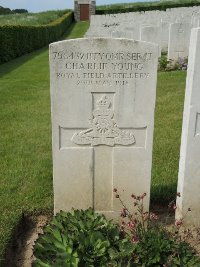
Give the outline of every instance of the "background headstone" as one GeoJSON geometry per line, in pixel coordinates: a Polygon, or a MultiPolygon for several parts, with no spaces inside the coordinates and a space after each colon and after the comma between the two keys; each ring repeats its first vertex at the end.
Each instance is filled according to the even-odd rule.
{"type": "Polygon", "coordinates": [[[105,214],[109,217],[115,217],[121,209],[120,203],[113,195],[113,188],[118,188],[125,202],[132,205],[130,197],[132,193],[138,194],[147,193],[145,208],[149,208],[152,157],[152,149],[154,122],[154,114],[156,91],[158,51],[158,46],[153,44],[125,39],[88,39],[84,38],[59,42],[50,45],[51,92],[52,112],[54,195],[55,213],[61,210],[69,210],[73,207],[78,209],[92,207],[97,211],[105,214]]]}
{"type": "Polygon", "coordinates": [[[184,58],[188,57],[189,50],[189,46],[191,31],[191,24],[189,23],[175,23],[170,25],[169,43],[168,48],[168,59],[170,59],[176,61],[180,58],[184,58]]]}
{"type": "Polygon", "coordinates": [[[182,134],[179,169],[178,186],[177,192],[180,192],[181,196],[177,198],[177,203],[176,218],[179,219],[184,217],[190,207],[192,211],[186,216],[185,216],[184,221],[186,222],[195,224],[199,226],[200,224],[200,66],[199,62],[200,58],[200,28],[196,29],[193,29],[192,32],[190,44],[189,61],[189,66],[187,75],[187,79],[185,100],[183,120],[182,134]]]}
{"type": "Polygon", "coordinates": [[[140,40],[153,43],[157,44],[159,47],[159,58],[161,55],[161,28],[156,26],[143,26],[145,27],[141,27],[140,36],[140,40]]]}

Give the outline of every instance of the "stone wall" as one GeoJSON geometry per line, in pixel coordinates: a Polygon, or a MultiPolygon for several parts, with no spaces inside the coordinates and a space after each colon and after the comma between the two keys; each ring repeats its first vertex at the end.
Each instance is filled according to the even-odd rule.
{"type": "MultiPolygon", "coordinates": [[[[79,1],[75,1],[74,4],[74,15],[75,21],[80,21],[80,5],[83,4],[82,2],[78,0],[79,1]]],[[[89,17],[91,17],[91,15],[95,15],[96,7],[96,1],[89,1],[85,1],[85,3],[87,2],[89,5],[89,17]]]]}
{"type": "Polygon", "coordinates": [[[78,1],[75,1],[74,4],[74,15],[75,21],[80,21],[80,4],[79,6],[78,1]]]}

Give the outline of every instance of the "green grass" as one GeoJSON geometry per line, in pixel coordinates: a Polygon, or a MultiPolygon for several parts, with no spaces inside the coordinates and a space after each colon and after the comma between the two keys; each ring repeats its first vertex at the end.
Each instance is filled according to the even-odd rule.
{"type": "Polygon", "coordinates": [[[68,12],[68,10],[59,10],[55,11],[49,11],[37,13],[32,13],[14,14],[4,15],[0,15],[0,26],[5,25],[22,25],[26,26],[37,25],[44,25],[54,21],[68,12]]]}
{"type": "MultiPolygon", "coordinates": [[[[36,213],[46,211],[51,212],[53,208],[52,162],[50,107],[48,53],[48,47],[22,57],[0,66],[0,123],[1,127],[0,144],[0,222],[0,258],[2,258],[5,249],[12,237],[13,230],[24,214],[36,213]]],[[[158,204],[162,202],[167,205],[168,200],[172,198],[176,191],[181,128],[185,85],[185,80],[186,72],[158,73],[158,81],[155,126],[153,161],[153,172],[152,193],[151,197],[153,202],[158,204]]],[[[87,29],[89,25],[86,21],[81,23],[73,24],[64,38],[74,38],[81,37],[87,29]]]]}
{"type": "Polygon", "coordinates": [[[185,89],[186,71],[177,72],[161,72],[158,74],[157,97],[155,117],[154,145],[153,150],[152,186],[152,193],[151,198],[154,203],[164,203],[165,205],[175,197],[176,191],[179,160],[180,144],[182,125],[183,107],[184,101],[185,89]]]}
{"type": "MultiPolygon", "coordinates": [[[[52,211],[53,207],[52,172],[50,106],[49,83],[48,47],[27,55],[0,66],[0,123],[1,127],[0,136],[0,214],[0,258],[2,258],[5,248],[11,239],[13,230],[21,218],[23,213],[25,214],[46,211],[52,211]]],[[[89,25],[86,21],[81,23],[73,24],[64,38],[74,38],[81,37],[87,29],[89,25]]]]}

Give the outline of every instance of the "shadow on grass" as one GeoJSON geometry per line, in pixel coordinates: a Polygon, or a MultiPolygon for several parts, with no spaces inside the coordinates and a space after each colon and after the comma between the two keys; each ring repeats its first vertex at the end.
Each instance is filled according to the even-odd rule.
{"type": "Polygon", "coordinates": [[[151,189],[151,205],[158,204],[156,205],[160,204],[162,206],[168,206],[168,204],[176,198],[177,183],[175,181],[174,183],[166,185],[158,184],[160,185],[153,185],[151,189]]]}
{"type": "MultiPolygon", "coordinates": [[[[0,78],[16,69],[20,67],[28,61],[33,59],[38,56],[39,56],[48,50],[48,44],[47,46],[32,52],[24,55],[18,58],[16,58],[6,63],[0,65],[0,78]]],[[[56,41],[60,41],[67,38],[69,36],[70,36],[76,24],[74,21],[69,27],[67,30],[59,40],[56,41]]]]}

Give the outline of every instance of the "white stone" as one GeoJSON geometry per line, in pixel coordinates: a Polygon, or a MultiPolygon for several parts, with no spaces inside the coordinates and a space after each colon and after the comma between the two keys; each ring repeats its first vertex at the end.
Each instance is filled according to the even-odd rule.
{"type": "Polygon", "coordinates": [[[175,61],[176,61],[180,58],[184,58],[188,57],[189,50],[189,46],[191,30],[191,24],[189,23],[174,23],[170,25],[170,33],[169,37],[168,54],[168,59],[175,61]]]}
{"type": "Polygon", "coordinates": [[[141,27],[140,34],[140,40],[153,43],[157,44],[159,47],[159,58],[161,55],[161,31],[160,27],[152,26],[144,26],[146,27],[141,27]]]}
{"type": "Polygon", "coordinates": [[[189,58],[189,66],[187,76],[186,91],[184,109],[183,120],[182,133],[179,170],[178,183],[178,187],[177,192],[180,192],[181,196],[177,198],[177,203],[176,218],[179,219],[184,217],[187,212],[188,208],[191,208],[191,212],[185,216],[184,221],[188,223],[194,224],[198,226],[200,225],[200,63],[199,65],[200,57],[200,27],[192,30],[190,45],[189,58]]]}
{"type": "Polygon", "coordinates": [[[137,30],[134,31],[134,29],[132,30],[127,30],[123,29],[125,30],[119,29],[121,30],[116,30],[112,32],[111,37],[114,38],[124,38],[138,40],[139,38],[139,30],[135,31],[137,30]]]}
{"type": "Polygon", "coordinates": [[[161,22],[161,50],[162,52],[166,52],[168,51],[169,35],[169,26],[170,26],[168,22],[163,22],[165,21],[161,22]]]}
{"type": "Polygon", "coordinates": [[[125,39],[88,39],[67,40],[50,45],[50,65],[52,113],[53,159],[54,191],[54,208],[55,214],[61,210],[71,210],[72,207],[82,209],[93,207],[96,211],[104,213],[109,217],[117,217],[122,207],[118,200],[113,197],[113,188],[118,188],[124,201],[130,206],[132,202],[130,197],[131,193],[140,194],[147,192],[145,207],[148,211],[149,206],[151,175],[153,134],[154,124],[154,114],[156,91],[158,52],[158,45],[125,39]]]}

